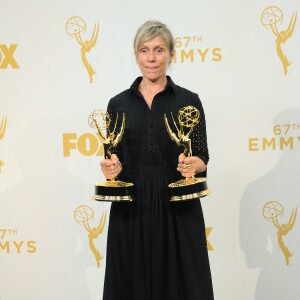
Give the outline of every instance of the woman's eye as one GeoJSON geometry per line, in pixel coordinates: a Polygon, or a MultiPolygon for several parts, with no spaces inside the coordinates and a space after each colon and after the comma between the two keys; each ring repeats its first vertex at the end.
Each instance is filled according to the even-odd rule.
{"type": "Polygon", "coordinates": [[[139,52],[146,53],[147,51],[147,49],[143,48],[139,50],[141,51],[139,52]]]}

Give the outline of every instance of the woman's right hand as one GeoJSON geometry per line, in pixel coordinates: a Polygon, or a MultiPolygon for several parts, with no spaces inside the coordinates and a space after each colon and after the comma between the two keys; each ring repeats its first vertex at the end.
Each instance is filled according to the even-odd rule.
{"type": "Polygon", "coordinates": [[[106,179],[113,179],[117,177],[120,173],[122,170],[122,166],[117,155],[113,154],[112,153],[111,159],[104,159],[100,161],[100,163],[101,169],[106,179]]]}

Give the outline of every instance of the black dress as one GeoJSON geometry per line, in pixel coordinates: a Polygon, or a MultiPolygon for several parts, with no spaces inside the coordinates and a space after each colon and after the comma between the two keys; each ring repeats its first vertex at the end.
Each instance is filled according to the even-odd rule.
{"type": "MultiPolygon", "coordinates": [[[[121,121],[121,113],[125,112],[126,118],[125,131],[121,142],[113,152],[118,156],[123,165],[123,170],[119,176],[120,180],[135,183],[135,198],[133,203],[112,203],[108,233],[106,267],[103,300],[209,300],[213,299],[213,291],[206,242],[205,227],[200,200],[195,200],[183,202],[169,202],[167,187],[169,183],[182,179],[180,173],[176,170],[179,154],[183,152],[183,148],[179,147],[170,138],[166,130],[163,115],[167,112],[170,126],[174,124],[169,114],[173,112],[174,118],[183,106],[193,105],[199,109],[201,116],[200,122],[194,129],[191,135],[193,155],[198,156],[207,164],[209,158],[207,146],[205,120],[204,112],[198,95],[175,85],[169,77],[166,89],[155,96],[150,110],[142,95],[138,90],[138,86],[142,79],[138,77],[130,88],[111,99],[108,105],[108,111],[115,121],[117,111],[121,121]]],[[[205,172],[198,176],[206,176],[205,172]]]]}

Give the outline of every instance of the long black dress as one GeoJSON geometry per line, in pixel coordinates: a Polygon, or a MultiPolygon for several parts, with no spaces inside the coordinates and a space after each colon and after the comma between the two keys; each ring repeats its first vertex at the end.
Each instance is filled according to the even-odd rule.
{"type": "MultiPolygon", "coordinates": [[[[213,299],[213,291],[206,242],[205,227],[200,200],[195,200],[183,202],[169,202],[167,187],[169,183],[182,179],[180,173],[176,170],[179,154],[183,152],[183,148],[177,146],[170,138],[166,130],[163,117],[165,112],[169,117],[169,124],[174,125],[169,113],[177,116],[178,110],[185,106],[192,105],[199,109],[201,116],[200,122],[194,129],[191,135],[193,154],[200,157],[206,164],[209,158],[207,146],[205,120],[204,112],[198,95],[175,85],[169,77],[166,89],[155,96],[150,110],[142,95],[138,90],[138,86],[142,79],[138,77],[129,89],[111,99],[108,106],[108,111],[114,119],[119,112],[119,122],[121,113],[125,112],[126,118],[126,123],[124,135],[120,144],[113,152],[118,156],[123,165],[123,170],[119,177],[120,180],[135,183],[135,198],[133,203],[112,203],[108,233],[106,267],[103,300],[110,300],[209,300],[213,299]]],[[[198,176],[206,176],[205,172],[198,176]]]]}

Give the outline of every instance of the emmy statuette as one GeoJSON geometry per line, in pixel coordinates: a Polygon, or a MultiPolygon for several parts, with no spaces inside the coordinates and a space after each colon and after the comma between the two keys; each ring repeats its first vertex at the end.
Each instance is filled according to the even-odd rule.
{"type": "MultiPolygon", "coordinates": [[[[178,113],[178,117],[179,129],[175,121],[172,112],[171,114],[174,125],[177,131],[177,135],[173,132],[168,122],[167,116],[165,113],[164,116],[165,125],[170,138],[179,146],[183,146],[184,150],[183,154],[188,157],[192,156],[191,140],[189,137],[195,126],[199,123],[200,117],[200,113],[198,109],[193,106],[187,106],[180,109],[178,113]],[[185,134],[183,129],[188,128],[188,132],[185,134]]],[[[170,201],[180,201],[196,199],[207,196],[211,193],[211,190],[208,188],[206,178],[204,177],[197,178],[193,177],[187,177],[174,183],[169,184],[170,201]]]]}
{"type": "MultiPolygon", "coordinates": [[[[110,159],[112,155],[110,151],[111,149],[116,147],[121,140],[124,133],[125,125],[125,114],[123,113],[121,128],[120,127],[119,133],[116,134],[116,129],[118,121],[118,114],[117,114],[112,133],[110,130],[110,125],[112,121],[110,114],[101,110],[95,109],[89,116],[89,125],[94,129],[96,129],[103,140],[104,150],[104,157],[110,159]],[[107,136],[101,132],[106,129],[107,136]]],[[[117,178],[113,179],[109,179],[105,182],[95,184],[95,194],[93,197],[94,200],[101,201],[117,202],[132,201],[133,199],[133,190],[134,186],[133,184],[117,180],[117,178]]]]}

